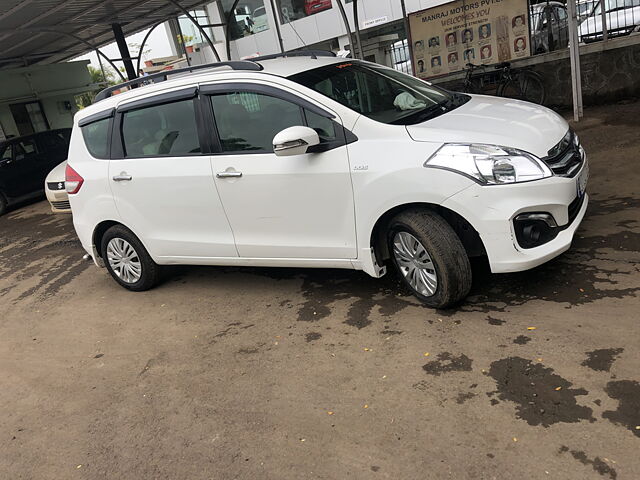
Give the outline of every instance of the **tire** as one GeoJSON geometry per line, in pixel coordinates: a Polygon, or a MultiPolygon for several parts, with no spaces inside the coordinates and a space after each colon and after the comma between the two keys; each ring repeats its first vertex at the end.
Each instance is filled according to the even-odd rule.
{"type": "Polygon", "coordinates": [[[102,256],[106,267],[113,279],[125,289],[133,291],[145,291],[154,287],[160,279],[160,266],[154,262],[138,238],[128,229],[121,225],[115,225],[108,229],[103,236],[101,244],[102,256]],[[124,259],[124,262],[118,262],[117,259],[124,259]]]}
{"type": "Polygon", "coordinates": [[[7,212],[8,204],[6,198],[2,192],[0,192],[0,216],[2,216],[7,212]]]}
{"type": "Polygon", "coordinates": [[[537,73],[524,70],[520,72],[512,78],[502,85],[498,94],[503,97],[516,99],[538,104],[543,106],[546,94],[542,80],[537,73]]]}
{"type": "MultiPolygon", "coordinates": [[[[395,268],[401,280],[418,299],[428,306],[435,308],[447,308],[460,302],[468,295],[472,282],[472,272],[468,256],[458,236],[447,222],[437,214],[425,209],[403,211],[391,221],[387,234],[388,247],[395,268]],[[412,259],[418,263],[406,262],[412,256],[407,254],[402,260],[402,238],[410,248],[411,236],[426,252],[426,257],[418,252],[412,259]],[[409,279],[411,266],[416,270],[423,270],[414,277],[431,279],[432,292],[416,288],[409,279]],[[424,265],[424,268],[415,268],[416,265],[424,265]],[[435,282],[432,281],[435,274],[435,282]]],[[[423,282],[422,286],[429,282],[423,282]]]]}

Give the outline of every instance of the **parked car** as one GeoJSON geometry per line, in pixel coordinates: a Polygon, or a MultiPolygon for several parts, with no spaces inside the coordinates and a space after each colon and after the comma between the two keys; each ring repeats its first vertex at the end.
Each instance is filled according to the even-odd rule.
{"type": "Polygon", "coordinates": [[[586,210],[588,168],[585,152],[564,118],[544,107],[511,99],[449,92],[398,71],[369,62],[316,55],[234,62],[231,69],[211,69],[138,88],[97,102],[76,114],[66,177],[75,228],[85,250],[125,289],[140,291],[153,287],[159,279],[160,266],[169,264],[344,268],[361,270],[378,278],[392,266],[406,286],[427,305],[442,308],[463,300],[472,286],[471,256],[486,256],[493,273],[532,269],[567,250],[586,210]]]}
{"type": "MultiPolygon", "coordinates": [[[[605,14],[608,37],[624,36],[634,32],[640,31],[640,0],[605,0],[605,14]]],[[[588,43],[603,39],[602,16],[602,3],[598,3],[592,12],[578,27],[578,32],[581,42],[588,43]]]]}
{"type": "Polygon", "coordinates": [[[544,53],[568,47],[569,34],[568,25],[568,18],[566,6],[560,2],[552,1],[552,2],[536,4],[530,6],[530,20],[532,53],[537,54],[544,53]]]}
{"type": "Polygon", "coordinates": [[[307,16],[332,8],[331,0],[305,0],[304,7],[305,9],[305,13],[307,16]]]}
{"type": "Polygon", "coordinates": [[[67,193],[65,187],[66,160],[55,167],[47,176],[45,180],[45,192],[47,199],[49,202],[53,213],[71,213],[71,209],[67,193]]]}
{"type": "Polygon", "coordinates": [[[253,33],[258,33],[264,31],[268,29],[268,21],[265,6],[260,6],[254,10],[252,15],[253,29],[253,33]]]}
{"type": "Polygon", "coordinates": [[[47,175],[53,167],[67,158],[71,129],[56,129],[13,138],[0,143],[0,215],[4,214],[8,206],[30,198],[35,198],[43,194],[43,183],[47,175]]]}

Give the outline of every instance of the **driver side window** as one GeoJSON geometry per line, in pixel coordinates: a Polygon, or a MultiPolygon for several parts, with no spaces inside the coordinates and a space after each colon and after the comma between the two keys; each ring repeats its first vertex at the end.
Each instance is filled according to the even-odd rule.
{"type": "Polygon", "coordinates": [[[277,133],[286,128],[304,124],[301,107],[285,100],[278,98],[258,93],[237,91],[210,96],[217,129],[223,153],[269,153],[273,152],[272,140],[277,133]]]}

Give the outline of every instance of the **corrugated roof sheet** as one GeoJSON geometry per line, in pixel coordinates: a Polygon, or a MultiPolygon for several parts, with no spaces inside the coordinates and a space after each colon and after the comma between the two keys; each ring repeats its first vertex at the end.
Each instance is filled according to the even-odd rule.
{"type": "MultiPolygon", "coordinates": [[[[111,23],[120,23],[125,35],[130,35],[182,14],[181,10],[174,4],[166,0],[0,0],[0,68],[6,68],[37,63],[42,64],[60,62],[88,52],[94,48],[104,46],[114,41],[111,23]]],[[[210,2],[212,0],[177,0],[180,5],[189,10],[210,2]]]]}

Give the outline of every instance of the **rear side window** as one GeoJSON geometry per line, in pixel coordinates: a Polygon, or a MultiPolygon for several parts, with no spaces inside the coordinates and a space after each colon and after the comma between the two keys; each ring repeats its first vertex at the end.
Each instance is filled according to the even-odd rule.
{"type": "Polygon", "coordinates": [[[96,158],[104,159],[108,158],[109,150],[109,126],[110,118],[106,118],[81,127],[82,132],[86,147],[92,156],[96,158]]]}
{"type": "Polygon", "coordinates": [[[38,152],[35,140],[33,139],[27,139],[16,142],[14,145],[15,153],[15,160],[21,160],[26,158],[30,158],[36,155],[38,152]]]}
{"type": "Polygon", "coordinates": [[[180,156],[196,154],[201,151],[198,136],[193,99],[185,100],[128,111],[123,114],[122,128],[123,142],[126,157],[165,156],[180,156]]]}
{"type": "Polygon", "coordinates": [[[0,146],[0,161],[7,161],[12,159],[12,150],[11,145],[6,145],[4,146],[0,146]]]}

